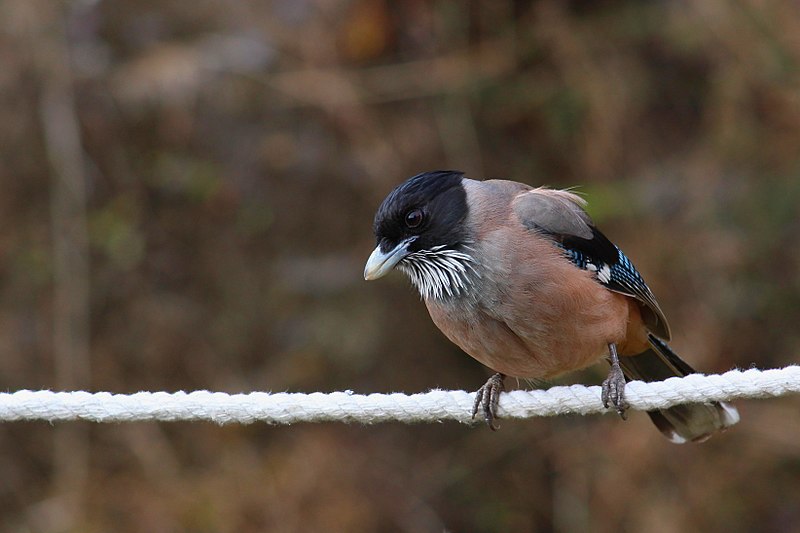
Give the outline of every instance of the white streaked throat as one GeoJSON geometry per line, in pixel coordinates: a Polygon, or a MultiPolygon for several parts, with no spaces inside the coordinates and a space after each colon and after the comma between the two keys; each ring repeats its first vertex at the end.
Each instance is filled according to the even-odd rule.
{"type": "Polygon", "coordinates": [[[462,296],[476,281],[481,275],[475,267],[475,259],[468,253],[472,251],[469,247],[462,245],[457,250],[441,245],[427,250],[422,250],[409,254],[398,264],[398,268],[408,276],[423,298],[440,300],[462,296]]]}

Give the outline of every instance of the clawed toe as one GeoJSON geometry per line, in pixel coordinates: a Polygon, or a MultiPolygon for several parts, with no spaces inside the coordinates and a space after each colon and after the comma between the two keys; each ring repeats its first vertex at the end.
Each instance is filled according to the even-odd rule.
{"type": "Polygon", "coordinates": [[[472,418],[474,419],[479,409],[482,408],[484,419],[489,427],[494,431],[499,427],[494,425],[494,421],[498,418],[497,413],[500,392],[504,391],[504,386],[503,381],[504,377],[501,373],[496,373],[477,391],[472,411],[472,418]]]}
{"type": "Polygon", "coordinates": [[[623,420],[626,419],[626,411],[629,406],[625,398],[625,390],[626,380],[623,372],[620,366],[615,345],[609,345],[611,358],[611,367],[607,378],[602,382],[602,393],[601,397],[604,407],[608,408],[610,403],[612,405],[623,420]]]}
{"type": "Polygon", "coordinates": [[[626,382],[622,371],[618,367],[611,370],[607,378],[602,384],[602,401],[605,408],[609,408],[609,405],[613,406],[622,419],[626,419],[626,411],[629,406],[625,398],[625,386],[626,382]]]}

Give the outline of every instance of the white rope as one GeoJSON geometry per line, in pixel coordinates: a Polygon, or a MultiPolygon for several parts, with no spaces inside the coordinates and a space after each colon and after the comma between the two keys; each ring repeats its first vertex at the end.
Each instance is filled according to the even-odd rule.
{"type": "MultiPolygon", "coordinates": [[[[434,390],[427,393],[408,395],[398,393],[361,395],[350,392],[314,393],[264,393],[232,394],[205,391],[185,392],[141,392],[129,395],[109,393],[35,391],[22,390],[14,393],[0,393],[0,421],[42,420],[57,421],[85,420],[99,422],[166,421],[211,421],[219,424],[264,422],[278,424],[331,421],[370,423],[392,421],[409,422],[429,422],[447,420],[469,422],[474,392],[434,390]]],[[[650,383],[636,381],[626,384],[626,397],[632,409],[647,410],[666,408],[677,404],[753,398],[765,398],[800,392],[800,365],[771,370],[733,370],[721,375],[693,375],[650,383]]],[[[574,385],[543,390],[515,391],[501,394],[498,413],[503,418],[522,418],[571,414],[592,414],[608,411],[602,407],[600,387],[574,385]]]]}

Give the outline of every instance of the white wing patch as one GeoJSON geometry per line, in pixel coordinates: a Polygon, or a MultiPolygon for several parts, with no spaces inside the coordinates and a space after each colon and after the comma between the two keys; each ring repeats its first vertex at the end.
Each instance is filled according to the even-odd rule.
{"type": "Polygon", "coordinates": [[[609,283],[611,279],[611,269],[607,264],[603,264],[597,272],[597,276],[599,280],[603,283],[609,283]]]}
{"type": "Polygon", "coordinates": [[[599,281],[605,284],[609,283],[611,279],[611,271],[610,267],[606,264],[600,264],[598,268],[597,264],[587,261],[585,264],[585,269],[592,272],[595,272],[597,277],[599,281]]]}

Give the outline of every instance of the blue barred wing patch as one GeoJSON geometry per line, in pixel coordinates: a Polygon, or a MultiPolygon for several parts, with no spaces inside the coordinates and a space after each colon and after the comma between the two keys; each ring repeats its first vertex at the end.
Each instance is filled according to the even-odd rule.
{"type": "Polygon", "coordinates": [[[560,245],[571,262],[582,269],[595,272],[598,279],[602,284],[613,290],[645,299],[653,298],[652,293],[637,269],[618,247],[615,247],[618,255],[616,263],[610,264],[596,260],[579,250],[560,245]]]}
{"type": "Polygon", "coordinates": [[[658,330],[662,337],[669,338],[669,329],[652,292],[645,282],[643,278],[631,261],[618,247],[614,246],[617,254],[616,261],[607,263],[594,258],[580,250],[557,243],[571,262],[581,269],[595,273],[598,282],[610,290],[636,298],[647,306],[653,313],[653,322],[651,326],[658,330]]]}
{"type": "Polygon", "coordinates": [[[610,284],[614,284],[623,289],[629,290],[635,295],[646,296],[653,298],[652,293],[642,277],[636,268],[618,247],[617,249],[619,255],[617,264],[611,267],[611,275],[610,284]]]}

